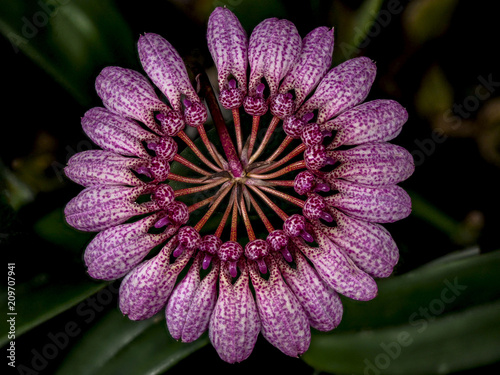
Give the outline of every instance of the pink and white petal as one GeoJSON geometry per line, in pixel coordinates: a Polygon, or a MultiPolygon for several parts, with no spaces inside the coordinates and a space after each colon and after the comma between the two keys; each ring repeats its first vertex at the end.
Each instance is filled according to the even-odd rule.
{"type": "Polygon", "coordinates": [[[331,239],[316,226],[313,226],[314,233],[319,247],[312,247],[304,243],[304,241],[298,238],[292,238],[293,245],[299,250],[312,262],[321,278],[333,289],[337,292],[355,300],[366,301],[370,300],[376,297],[378,291],[377,286],[373,278],[358,268],[346,254],[344,250],[331,241],[331,239]]]}
{"type": "Polygon", "coordinates": [[[137,186],[143,185],[143,182],[135,176],[131,169],[145,163],[142,159],[130,158],[119,155],[112,151],[100,150],[88,150],[76,154],[69,159],[68,164],[64,170],[66,176],[73,181],[86,187],[105,184],[117,184],[137,186]]]}
{"type": "Polygon", "coordinates": [[[332,150],[342,145],[357,145],[370,142],[379,142],[388,141],[396,137],[401,131],[402,127],[408,118],[408,113],[400,104],[392,100],[386,100],[380,99],[361,104],[341,114],[337,117],[323,124],[319,124],[322,130],[333,131],[337,131],[333,140],[327,147],[328,150],[332,150]]]}
{"type": "Polygon", "coordinates": [[[113,112],[142,122],[154,132],[161,133],[154,117],[154,112],[162,112],[167,113],[172,110],[158,98],[153,87],[144,76],[136,71],[119,67],[105,67],[96,79],[96,90],[106,108],[113,112]]]}
{"type": "Polygon", "coordinates": [[[316,271],[306,260],[301,252],[293,251],[292,255],[297,268],[291,268],[281,255],[275,254],[275,259],[286,282],[301,304],[309,320],[310,325],[314,328],[321,331],[329,331],[337,327],[340,323],[343,312],[343,307],[339,295],[322,280],[316,271]]]}
{"type": "Polygon", "coordinates": [[[208,47],[214,61],[218,74],[218,82],[220,90],[226,89],[228,84],[228,79],[231,75],[238,81],[238,88],[242,90],[244,96],[247,90],[247,77],[246,73],[248,65],[248,40],[247,35],[237,17],[228,9],[224,7],[217,7],[211,14],[208,22],[207,35],[207,39],[208,47]]]}
{"type": "Polygon", "coordinates": [[[129,187],[117,185],[98,185],[84,189],[76,198],[75,196],[66,206],[64,211],[67,223],[77,229],[84,231],[100,231],[122,223],[135,216],[151,212],[157,209],[154,205],[145,203],[140,205],[134,201],[140,196],[149,193],[149,187],[145,186],[137,187],[129,187]]]}
{"type": "Polygon", "coordinates": [[[403,147],[388,143],[382,142],[380,143],[369,143],[346,150],[340,151],[327,151],[326,154],[333,159],[341,162],[340,166],[322,176],[325,181],[330,184],[335,183],[335,179],[341,178],[361,184],[372,186],[382,186],[395,184],[407,179],[414,171],[414,163],[412,155],[403,147]]]}
{"type": "Polygon", "coordinates": [[[161,216],[158,214],[154,214],[145,218],[133,223],[119,225],[100,232],[88,245],[85,252],[84,259],[87,266],[89,275],[95,279],[112,280],[125,276],[129,271],[139,264],[150,251],[156,246],[164,242],[176,232],[178,228],[177,226],[169,226],[162,233],[152,234],[147,232],[161,216]]]}
{"type": "MultiPolygon", "coordinates": [[[[328,209],[334,219],[337,225],[336,227],[321,227],[331,240],[344,249],[346,253],[354,262],[359,268],[374,277],[380,278],[387,277],[392,273],[393,267],[397,264],[399,257],[399,252],[396,244],[391,235],[385,228],[378,224],[370,223],[350,217],[335,209],[328,209]]],[[[317,222],[318,226],[322,224],[317,222]]]]}
{"type": "Polygon", "coordinates": [[[205,254],[199,252],[187,275],[175,288],[167,304],[165,315],[168,329],[173,338],[177,340],[181,339],[184,342],[191,342],[199,338],[205,331],[208,327],[211,315],[215,306],[217,294],[217,282],[219,271],[219,261],[215,258],[212,263],[212,268],[208,274],[200,281],[200,269],[205,254]]]}
{"type": "Polygon", "coordinates": [[[212,344],[218,353],[221,359],[229,363],[241,362],[249,357],[254,347],[261,328],[261,324],[254,297],[249,288],[249,278],[248,267],[245,261],[239,261],[239,268],[241,273],[237,280],[233,283],[228,268],[228,262],[222,263],[219,278],[219,295],[209,323],[209,337],[212,344]]]}
{"type": "Polygon", "coordinates": [[[353,107],[364,100],[368,94],[375,78],[376,72],[375,64],[368,58],[364,57],[359,57],[347,61],[341,64],[329,71],[319,84],[314,93],[298,111],[296,115],[300,117],[317,109],[318,113],[316,123],[322,123],[353,107]]]}
{"type": "Polygon", "coordinates": [[[307,351],[310,343],[311,336],[308,317],[299,301],[284,281],[277,265],[273,257],[266,258],[270,275],[268,280],[261,277],[257,263],[252,261],[249,265],[250,274],[255,293],[257,305],[262,326],[262,334],[269,342],[280,350],[285,354],[293,357],[297,357],[307,351]]]}
{"type": "Polygon", "coordinates": [[[408,216],[411,212],[411,199],[407,193],[400,187],[396,185],[390,185],[379,187],[373,187],[362,185],[347,181],[338,179],[336,180],[330,180],[330,185],[333,191],[338,189],[339,193],[324,198],[324,202],[331,207],[335,207],[355,218],[371,222],[382,223],[394,222],[402,219],[408,216]]]}
{"type": "Polygon", "coordinates": [[[159,254],[138,266],[125,276],[120,286],[119,295],[120,299],[119,302],[120,310],[132,320],[142,320],[150,318],[162,309],[165,305],[173,289],[178,276],[187,264],[192,255],[192,251],[187,251],[177,258],[174,263],[170,263],[170,257],[176,246],[176,241],[174,237],[169,243],[163,247],[159,254]]]}
{"type": "Polygon", "coordinates": [[[153,82],[167,98],[172,108],[177,112],[181,112],[182,108],[181,97],[183,95],[192,102],[201,102],[192,86],[184,63],[179,54],[171,44],[160,35],[152,33],[147,33],[139,37],[138,47],[139,57],[145,71],[153,82]]]}
{"type": "Polygon", "coordinates": [[[305,99],[327,72],[331,64],[334,44],[334,30],[326,27],[318,27],[305,36],[302,42],[302,49],[300,54],[293,67],[285,77],[280,87],[280,93],[285,93],[291,90],[295,90],[295,104],[297,109],[302,104],[305,99]]]}
{"type": "Polygon", "coordinates": [[[92,141],[105,150],[112,151],[119,154],[127,156],[135,156],[144,158],[148,158],[149,154],[143,147],[142,142],[147,141],[158,141],[159,137],[142,128],[134,121],[123,117],[104,108],[96,107],[87,111],[81,121],[83,129],[92,141]]]}
{"type": "Polygon", "coordinates": [[[301,38],[294,24],[287,20],[280,20],[276,18],[269,18],[258,24],[254,29],[250,37],[248,54],[250,67],[249,88],[249,95],[253,97],[256,93],[256,89],[264,76],[270,89],[270,97],[275,96],[278,92],[280,82],[292,67],[300,53],[302,43],[301,38]]]}

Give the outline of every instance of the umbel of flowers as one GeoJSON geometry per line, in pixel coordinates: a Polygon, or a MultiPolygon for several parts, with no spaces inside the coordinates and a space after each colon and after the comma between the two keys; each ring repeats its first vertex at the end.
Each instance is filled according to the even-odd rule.
{"type": "Polygon", "coordinates": [[[207,36],[209,49],[217,68],[218,98],[203,71],[196,74],[198,91],[194,90],[182,58],[167,40],[151,32],[140,37],[138,44],[139,58],[149,79],[137,71],[114,66],[104,68],[96,80],[96,89],[105,106],[89,109],[81,120],[84,131],[102,149],[80,152],[70,159],[64,173],[72,180],[86,188],[65,206],[66,221],[78,230],[99,232],[86,248],[84,259],[91,278],[110,280],[122,278],[119,299],[120,310],[132,320],[148,319],[163,309],[171,336],[186,343],[197,339],[208,329],[210,340],[222,359],[233,364],[250,356],[259,334],[288,356],[299,356],[309,348],[311,327],[326,332],[339,325],[343,312],[339,294],[358,300],[370,300],[378,294],[375,279],[389,276],[398,260],[398,249],[390,234],[381,224],[405,218],[411,211],[410,197],[396,184],[408,178],[414,170],[412,157],[404,148],[387,142],[397,136],[407,119],[407,112],[394,100],[365,101],[376,74],[375,63],[361,56],[330,69],[334,41],[332,28],[317,27],[302,39],[292,22],[272,18],[262,21],[248,37],[235,15],[225,8],[216,8],[209,18],[207,36]],[[219,103],[232,113],[232,124],[225,124],[219,103]],[[188,136],[186,125],[197,133],[196,142],[188,136]]]}

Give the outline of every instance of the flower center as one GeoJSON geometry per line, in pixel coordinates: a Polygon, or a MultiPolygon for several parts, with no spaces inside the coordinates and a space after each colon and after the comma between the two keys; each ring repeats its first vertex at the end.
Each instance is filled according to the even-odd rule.
{"type": "MultiPolygon", "coordinates": [[[[204,98],[212,117],[218,137],[217,147],[212,143],[202,124],[195,125],[201,140],[200,146],[207,151],[203,152],[182,130],[177,135],[187,146],[186,155],[190,153],[190,158],[177,154],[172,159],[181,165],[173,164],[168,177],[173,187],[173,194],[160,186],[155,194],[163,199],[168,218],[161,219],[161,224],[174,223],[191,225],[194,231],[201,235],[197,243],[192,231],[183,230],[191,235],[185,239],[179,237],[179,245],[174,255],[179,255],[187,246],[195,246],[206,254],[202,265],[206,269],[214,256],[227,263],[232,276],[236,276],[239,258],[244,257],[250,261],[255,261],[262,273],[268,272],[265,260],[270,251],[279,252],[289,262],[293,260],[287,246],[289,237],[300,236],[310,243],[314,239],[307,230],[305,217],[297,214],[306,206],[306,201],[297,197],[294,191],[294,171],[299,171],[306,168],[306,161],[299,157],[306,149],[303,141],[286,130],[285,126],[302,128],[313,118],[311,113],[300,119],[293,118],[293,100],[291,94],[280,94],[269,100],[271,116],[265,116],[269,107],[263,97],[264,85],[258,85],[255,95],[241,100],[234,79],[229,82],[229,88],[220,94],[228,103],[239,102],[239,106],[231,108],[234,126],[227,127],[207,77],[201,72],[199,79],[201,89],[200,96],[204,98]],[[177,172],[187,168],[201,176],[189,177],[177,172]],[[284,204],[296,207],[286,213],[282,208],[284,204]],[[177,209],[188,213],[189,219],[183,214],[173,213],[177,209]],[[247,113],[240,116],[240,108],[243,104],[247,113]],[[279,123],[284,123],[285,132],[278,130],[279,123]],[[176,199],[172,204],[171,195],[176,199]]],[[[151,146],[159,154],[164,153],[170,155],[170,150],[177,149],[169,140],[151,146]]],[[[313,213],[319,218],[330,219],[327,213],[322,212],[321,198],[309,205],[313,211],[319,207],[320,213],[313,213]]],[[[323,135],[314,127],[309,137],[322,141],[323,135]]],[[[309,176],[308,184],[314,184],[315,178],[309,176]]],[[[186,109],[192,108],[192,103],[185,102],[186,109]]]]}

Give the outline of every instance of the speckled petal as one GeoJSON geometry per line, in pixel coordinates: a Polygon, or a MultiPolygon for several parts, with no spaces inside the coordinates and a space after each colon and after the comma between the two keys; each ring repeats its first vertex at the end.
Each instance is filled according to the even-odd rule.
{"type": "Polygon", "coordinates": [[[340,166],[322,176],[326,183],[335,183],[335,179],[340,178],[366,185],[373,186],[381,186],[395,184],[407,179],[414,172],[414,163],[412,155],[403,147],[388,143],[383,142],[381,143],[369,143],[346,150],[342,151],[327,151],[327,155],[336,160],[341,162],[340,166]]]}
{"type": "Polygon", "coordinates": [[[359,269],[347,255],[343,249],[333,243],[327,235],[319,230],[317,226],[313,226],[314,231],[319,247],[312,247],[307,245],[300,239],[296,238],[292,238],[294,246],[299,250],[312,262],[321,278],[325,281],[325,283],[337,292],[355,300],[367,301],[376,297],[378,289],[374,279],[366,273],[359,269]]]}
{"type": "Polygon", "coordinates": [[[380,187],[371,187],[358,184],[343,180],[330,180],[330,185],[333,191],[338,189],[339,193],[324,198],[324,202],[331,207],[335,207],[348,214],[356,218],[367,221],[379,223],[387,223],[400,220],[408,216],[411,212],[411,199],[407,193],[400,187],[396,185],[392,185],[380,187]]]}
{"type": "Polygon", "coordinates": [[[309,323],[307,316],[299,301],[289,288],[285,283],[282,277],[275,261],[272,257],[267,257],[267,261],[270,274],[268,280],[261,278],[257,264],[253,262],[249,265],[251,278],[255,293],[257,305],[262,326],[262,334],[270,343],[286,354],[293,357],[297,357],[307,351],[309,346],[311,337],[309,323]]]}
{"type": "Polygon", "coordinates": [[[64,170],[66,176],[73,181],[86,187],[104,184],[119,184],[137,186],[144,183],[132,173],[131,169],[145,162],[140,159],[123,157],[111,151],[99,150],[88,150],[76,154],[70,158],[67,165],[64,170]]]}
{"type": "Polygon", "coordinates": [[[219,272],[219,263],[216,258],[212,263],[212,268],[207,276],[201,280],[200,275],[200,270],[205,253],[199,252],[187,275],[175,288],[167,304],[166,311],[166,320],[168,329],[173,338],[177,340],[181,339],[184,342],[191,342],[199,338],[204,331],[208,328],[210,318],[216,302],[217,291],[216,284],[219,272]]]}
{"type": "Polygon", "coordinates": [[[357,145],[370,142],[377,142],[388,141],[396,137],[401,131],[402,127],[408,118],[408,113],[400,104],[392,100],[374,100],[362,104],[347,111],[332,120],[320,125],[320,129],[329,131],[336,130],[335,138],[326,148],[330,150],[338,147],[342,145],[357,145]]]}
{"type": "Polygon", "coordinates": [[[134,187],[129,187],[117,185],[98,185],[85,189],[67,204],[64,211],[67,223],[77,229],[84,231],[100,231],[122,223],[131,218],[137,215],[148,213],[156,209],[155,205],[146,203],[140,204],[135,202],[139,196],[150,193],[150,189],[148,186],[134,187]]]}
{"type": "MultiPolygon", "coordinates": [[[[330,214],[334,217],[337,227],[331,227],[322,226],[322,230],[328,235],[331,240],[344,249],[346,253],[354,262],[358,267],[372,276],[377,278],[388,277],[392,272],[393,268],[397,263],[399,258],[399,254],[397,246],[391,235],[385,228],[378,224],[365,222],[348,216],[335,209],[329,209],[330,214]]],[[[323,224],[317,222],[318,227],[323,224]]]]}
{"type": "Polygon", "coordinates": [[[329,331],[337,327],[341,320],[343,312],[343,307],[339,295],[320,278],[316,271],[306,260],[300,252],[294,251],[292,255],[296,265],[295,268],[290,267],[283,257],[275,253],[275,259],[277,262],[284,279],[303,307],[308,317],[310,325],[314,328],[321,331],[329,331]]]}
{"type": "Polygon", "coordinates": [[[327,74],[321,81],[313,94],[299,110],[296,116],[300,116],[318,109],[317,123],[322,123],[326,121],[363,101],[369,93],[372,84],[375,78],[376,72],[375,64],[368,58],[364,57],[359,57],[347,61],[330,70],[327,74]]]}
{"type": "Polygon", "coordinates": [[[105,67],[96,79],[96,91],[106,107],[111,111],[119,114],[142,122],[151,129],[156,132],[160,132],[154,117],[154,112],[163,112],[167,113],[172,110],[158,98],[153,87],[145,77],[136,71],[119,67],[105,67]]]}
{"type": "Polygon", "coordinates": [[[147,33],[139,37],[138,47],[139,57],[145,71],[154,84],[158,87],[167,98],[172,108],[176,111],[181,112],[182,108],[181,97],[183,95],[192,102],[198,102],[200,101],[190,82],[185,65],[179,54],[170,43],[161,36],[153,33],[147,33]]]}
{"type": "Polygon", "coordinates": [[[84,258],[90,276],[96,279],[111,280],[117,279],[124,276],[133,268],[142,261],[147,254],[156,246],[165,241],[174,234],[178,227],[168,226],[164,232],[156,234],[151,234],[147,232],[161,216],[158,214],[154,214],[133,223],[119,225],[112,227],[97,234],[87,247],[85,251],[84,258]]]}
{"type": "Polygon", "coordinates": [[[295,90],[295,104],[297,108],[301,105],[307,96],[314,88],[327,72],[331,64],[334,44],[334,30],[326,27],[318,27],[305,36],[302,42],[302,49],[299,57],[293,67],[283,80],[280,89],[280,93],[285,93],[291,90],[295,90]]]}
{"type": "Polygon", "coordinates": [[[169,262],[170,256],[175,248],[176,242],[175,238],[162,248],[159,254],[141,264],[131,271],[123,280],[120,286],[119,294],[120,298],[119,303],[120,310],[132,320],[142,320],[150,318],[162,309],[165,305],[173,289],[178,276],[187,264],[193,252],[186,252],[176,259],[174,263],[169,262]]]}
{"type": "Polygon", "coordinates": [[[121,155],[148,158],[149,154],[143,147],[142,142],[149,141],[158,141],[159,137],[142,128],[134,121],[123,117],[104,108],[96,107],[87,111],[81,121],[83,129],[92,141],[105,150],[112,151],[121,155]]]}
{"type": "Polygon", "coordinates": [[[233,76],[238,81],[238,88],[242,90],[244,96],[247,90],[247,77],[246,73],[248,64],[248,39],[245,31],[237,18],[228,8],[218,7],[211,13],[208,23],[207,34],[207,39],[208,47],[214,61],[218,74],[218,82],[220,90],[227,89],[229,76],[233,76]]]}
{"type": "Polygon", "coordinates": [[[222,265],[221,268],[219,282],[219,294],[218,299],[210,320],[209,329],[209,337],[212,344],[222,359],[229,363],[241,362],[249,357],[254,347],[261,328],[261,325],[254,297],[249,288],[249,281],[248,266],[245,261],[239,261],[239,268],[241,273],[237,280],[233,283],[228,268],[228,263],[222,265]]]}
{"type": "Polygon", "coordinates": [[[257,87],[261,82],[263,76],[266,80],[270,90],[270,97],[275,96],[278,92],[280,82],[292,67],[299,55],[301,50],[301,38],[294,24],[287,20],[280,20],[276,18],[270,18],[263,21],[254,28],[250,38],[248,55],[250,66],[249,89],[249,96],[255,95],[257,87]]]}

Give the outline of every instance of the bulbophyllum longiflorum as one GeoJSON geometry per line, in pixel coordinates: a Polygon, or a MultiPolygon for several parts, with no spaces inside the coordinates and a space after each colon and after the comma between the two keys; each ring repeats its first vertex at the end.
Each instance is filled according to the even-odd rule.
{"type": "Polygon", "coordinates": [[[110,280],[122,278],[119,298],[121,311],[133,320],[148,319],[164,308],[168,329],[174,338],[190,343],[208,329],[210,340],[222,359],[230,363],[242,361],[251,354],[259,333],[288,356],[299,356],[309,348],[311,327],[326,332],[340,324],[343,310],[339,294],[358,300],[370,300],[378,294],[375,279],[389,276],[398,260],[398,249],[389,232],[379,224],[397,221],[409,215],[412,206],[408,194],[396,184],[410,177],[415,167],[408,151],[388,142],[398,135],[407,119],[407,111],[394,100],[365,101],[376,74],[376,65],[367,57],[354,58],[330,69],[334,40],[332,28],[318,27],[302,38],[292,22],[273,18],[262,21],[248,37],[235,15],[226,8],[216,8],[209,18],[207,35],[208,47],[217,68],[218,98],[203,71],[196,72],[198,93],[193,87],[182,58],[167,40],[157,34],[145,33],[138,41],[139,58],[147,75],[116,66],[104,68],[96,80],[96,89],[105,106],[89,109],[81,120],[84,131],[102,149],[80,152],[70,159],[65,170],[67,177],[86,188],[65,207],[66,222],[78,230],[99,232],[86,248],[84,259],[91,278],[110,280]],[[197,142],[188,137],[186,125],[197,132],[197,142]],[[226,124],[219,103],[233,116],[226,124]],[[209,108],[214,129],[206,129],[209,108]],[[153,85],[165,96],[160,99],[153,85]]]}

